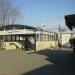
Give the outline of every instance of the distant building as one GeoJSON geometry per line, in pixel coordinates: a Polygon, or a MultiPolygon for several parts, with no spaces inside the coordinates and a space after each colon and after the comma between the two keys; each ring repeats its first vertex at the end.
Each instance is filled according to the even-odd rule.
{"type": "Polygon", "coordinates": [[[61,38],[60,36],[61,44],[61,45],[66,47],[70,47],[70,42],[69,41],[72,37],[72,35],[75,35],[75,32],[71,31],[67,30],[69,31],[61,31],[60,34],[61,38]]]}

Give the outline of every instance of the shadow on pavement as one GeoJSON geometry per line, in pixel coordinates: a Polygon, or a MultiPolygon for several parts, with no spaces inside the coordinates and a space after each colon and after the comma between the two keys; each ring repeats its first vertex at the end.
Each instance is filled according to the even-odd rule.
{"type": "Polygon", "coordinates": [[[73,51],[67,51],[53,50],[47,50],[43,51],[35,52],[38,54],[47,56],[46,60],[53,63],[54,64],[49,64],[44,66],[31,71],[26,73],[21,74],[24,75],[75,75],[75,57],[72,52],[73,51]]]}

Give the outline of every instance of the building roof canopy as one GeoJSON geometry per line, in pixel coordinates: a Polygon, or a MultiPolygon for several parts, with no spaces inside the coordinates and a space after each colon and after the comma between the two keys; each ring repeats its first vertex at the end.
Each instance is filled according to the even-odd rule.
{"type": "Polygon", "coordinates": [[[73,15],[66,15],[65,18],[66,26],[67,24],[68,28],[72,30],[75,26],[75,14],[71,14],[73,15]]]}
{"type": "Polygon", "coordinates": [[[36,29],[36,28],[31,26],[25,25],[13,24],[15,25],[10,25],[2,26],[0,27],[0,31],[5,30],[3,29],[7,30],[10,30],[14,28],[17,29],[36,29]]]}

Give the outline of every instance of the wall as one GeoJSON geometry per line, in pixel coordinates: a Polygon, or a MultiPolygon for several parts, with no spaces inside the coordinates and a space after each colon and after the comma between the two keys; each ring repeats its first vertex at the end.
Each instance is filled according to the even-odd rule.
{"type": "Polygon", "coordinates": [[[5,49],[7,50],[18,49],[22,49],[22,45],[18,42],[3,42],[2,46],[4,50],[5,49]]]}
{"type": "Polygon", "coordinates": [[[61,41],[62,46],[70,46],[69,39],[71,38],[71,34],[70,34],[64,33],[66,34],[62,34],[62,38],[61,40],[62,42],[61,41]]]}
{"type": "Polygon", "coordinates": [[[49,32],[45,31],[47,32],[44,31],[42,32],[36,35],[39,35],[35,37],[37,38],[36,45],[36,50],[38,51],[39,50],[43,50],[53,48],[58,47],[58,37],[56,36],[57,34],[53,32],[49,32]]]}
{"type": "Polygon", "coordinates": [[[36,51],[40,50],[51,49],[49,48],[54,48],[58,47],[58,42],[56,41],[37,41],[36,44],[36,51]]]}

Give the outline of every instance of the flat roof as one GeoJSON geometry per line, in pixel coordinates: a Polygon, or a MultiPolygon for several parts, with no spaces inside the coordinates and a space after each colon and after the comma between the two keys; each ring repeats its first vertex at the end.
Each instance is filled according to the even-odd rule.
{"type": "Polygon", "coordinates": [[[6,30],[10,30],[14,28],[17,29],[25,29],[23,28],[28,29],[36,29],[36,28],[31,26],[25,25],[16,24],[12,24],[10,25],[2,26],[0,27],[0,31],[1,31],[5,29],[6,30]]]}

